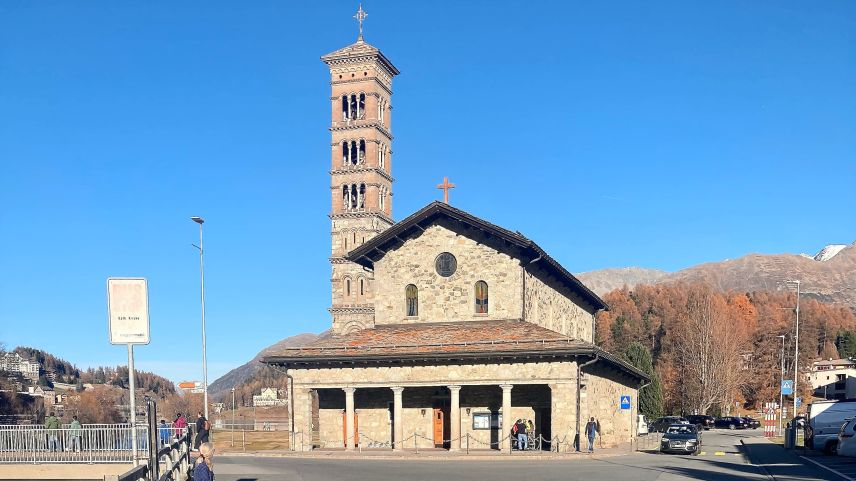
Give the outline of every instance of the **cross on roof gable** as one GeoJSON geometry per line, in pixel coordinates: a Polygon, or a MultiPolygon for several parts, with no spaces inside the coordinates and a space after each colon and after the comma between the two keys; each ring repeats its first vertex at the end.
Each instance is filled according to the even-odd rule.
{"type": "Polygon", "coordinates": [[[591,307],[590,312],[609,309],[605,302],[550,256],[538,245],[518,232],[513,232],[493,224],[442,202],[435,201],[384,231],[348,254],[346,259],[370,268],[389,251],[398,248],[410,237],[420,235],[430,225],[441,225],[453,231],[476,240],[521,261],[521,265],[528,266],[538,263],[536,267],[545,269],[591,307]]]}

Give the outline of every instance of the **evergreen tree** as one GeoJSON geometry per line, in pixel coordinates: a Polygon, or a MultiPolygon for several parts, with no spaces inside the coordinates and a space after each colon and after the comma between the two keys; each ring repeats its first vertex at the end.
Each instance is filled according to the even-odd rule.
{"type": "Polygon", "coordinates": [[[856,331],[848,330],[841,330],[837,335],[835,343],[838,353],[841,358],[845,358],[856,357],[856,331]]]}
{"type": "Polygon", "coordinates": [[[663,415],[663,395],[661,383],[654,369],[653,364],[652,357],[648,348],[639,342],[632,342],[624,352],[625,359],[636,368],[645,373],[651,378],[651,383],[639,392],[639,413],[644,414],[649,419],[654,419],[663,415]]]}

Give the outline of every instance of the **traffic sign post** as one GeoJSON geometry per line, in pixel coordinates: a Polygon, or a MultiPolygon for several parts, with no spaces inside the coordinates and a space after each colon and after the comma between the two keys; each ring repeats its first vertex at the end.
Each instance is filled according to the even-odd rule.
{"type": "Polygon", "coordinates": [[[128,368],[129,376],[131,441],[133,465],[138,466],[137,451],[135,387],[135,374],[133,352],[133,344],[149,344],[149,321],[147,287],[147,281],[143,278],[108,278],[107,282],[108,298],[108,325],[110,344],[126,344],[128,351],[128,368]]]}

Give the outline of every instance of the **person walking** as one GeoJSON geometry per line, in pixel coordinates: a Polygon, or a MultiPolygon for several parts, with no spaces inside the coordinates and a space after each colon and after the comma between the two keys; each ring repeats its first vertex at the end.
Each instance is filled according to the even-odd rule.
{"type": "Polygon", "coordinates": [[[587,437],[588,441],[588,452],[593,454],[594,450],[594,444],[595,438],[598,432],[598,425],[594,417],[591,417],[589,422],[585,425],[585,433],[587,437]]]}
{"type": "Polygon", "coordinates": [[[165,419],[161,419],[160,424],[158,427],[158,433],[161,447],[165,446],[169,444],[170,432],[169,427],[167,424],[165,419]]]}
{"type": "Polygon", "coordinates": [[[69,449],[70,451],[79,452],[81,451],[82,426],[78,419],[77,415],[74,415],[70,424],[69,427],[70,444],[69,449]]]}
{"type": "Polygon", "coordinates": [[[213,444],[207,442],[200,445],[199,450],[199,454],[192,472],[192,481],[214,481],[213,462],[214,448],[213,444]]]}
{"type": "Polygon", "coordinates": [[[59,446],[58,437],[58,431],[60,427],[60,423],[54,412],[50,412],[49,417],[45,421],[45,429],[47,430],[48,438],[48,450],[52,452],[56,452],[59,446]]]}
{"type": "Polygon", "coordinates": [[[518,450],[522,451],[526,449],[528,445],[527,428],[526,423],[522,420],[518,418],[517,424],[518,446],[518,450]]]}
{"type": "Polygon", "coordinates": [[[175,432],[175,438],[178,439],[184,434],[184,429],[188,426],[187,422],[181,413],[177,413],[173,425],[175,432]]]}
{"type": "Polygon", "coordinates": [[[201,444],[207,443],[209,440],[210,424],[201,411],[198,411],[198,418],[196,422],[196,436],[194,444],[194,449],[197,450],[199,449],[201,444]]]}

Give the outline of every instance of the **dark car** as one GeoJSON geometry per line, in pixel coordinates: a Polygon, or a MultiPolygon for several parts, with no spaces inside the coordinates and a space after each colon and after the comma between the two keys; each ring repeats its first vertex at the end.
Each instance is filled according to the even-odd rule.
{"type": "Polygon", "coordinates": [[[715,418],[711,416],[703,415],[687,415],[686,418],[690,424],[693,424],[699,427],[699,429],[708,430],[714,426],[715,418]]]}
{"type": "Polygon", "coordinates": [[[699,452],[701,444],[701,437],[696,425],[692,424],[674,424],[667,427],[661,439],[660,451],[666,453],[673,453],[696,454],[699,452]]]}
{"type": "Polygon", "coordinates": [[[721,428],[733,430],[738,429],[746,429],[748,426],[746,422],[743,418],[735,416],[729,417],[721,417],[716,419],[714,425],[715,428],[721,428]]]}
{"type": "Polygon", "coordinates": [[[648,427],[650,432],[664,432],[670,426],[676,424],[690,424],[685,418],[676,416],[666,416],[657,419],[650,423],[648,427]]]}
{"type": "Polygon", "coordinates": [[[761,422],[760,421],[750,417],[743,417],[744,420],[747,424],[747,428],[751,429],[755,429],[760,427],[761,426],[761,422]]]}

